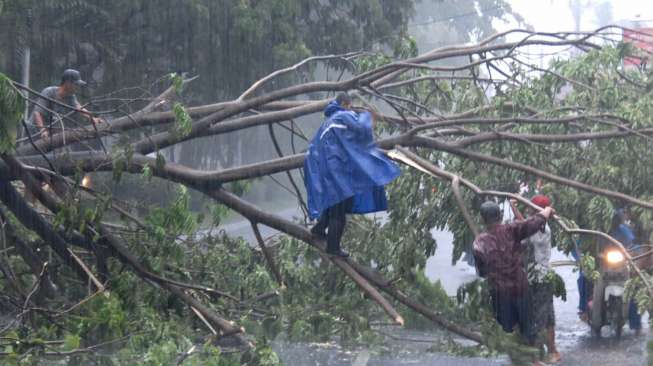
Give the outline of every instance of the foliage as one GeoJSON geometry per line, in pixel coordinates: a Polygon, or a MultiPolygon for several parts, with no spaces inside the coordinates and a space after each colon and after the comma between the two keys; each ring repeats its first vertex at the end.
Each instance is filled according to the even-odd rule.
{"type": "Polygon", "coordinates": [[[583,272],[583,275],[592,281],[596,281],[600,275],[596,262],[596,258],[590,253],[582,254],[580,262],[580,267],[583,272]]]}
{"type": "Polygon", "coordinates": [[[70,192],[60,210],[57,214],[53,221],[55,227],[61,226],[65,228],[66,234],[70,235],[75,231],[84,235],[88,234],[86,229],[90,225],[96,225],[102,220],[103,216],[110,204],[109,197],[102,197],[92,202],[82,200],[82,191],[76,185],[70,192]]]}
{"type": "Polygon", "coordinates": [[[301,341],[327,341],[336,334],[344,343],[358,343],[369,329],[369,322],[378,315],[378,310],[358,292],[355,285],[345,279],[343,274],[335,268],[322,260],[316,252],[306,247],[306,245],[293,239],[280,238],[279,265],[288,287],[281,293],[280,300],[281,310],[277,325],[270,323],[266,324],[268,331],[274,329],[278,331],[284,330],[289,340],[301,341]],[[351,309],[359,309],[363,312],[352,312],[351,309]],[[365,312],[372,317],[364,316],[365,312]]]}
{"type": "MultiPolygon", "coordinates": [[[[483,105],[500,107],[487,111],[483,117],[507,117],[521,114],[527,108],[541,111],[541,115],[553,118],[565,115],[565,108],[574,108],[586,113],[613,113],[639,128],[651,125],[647,115],[653,111],[653,96],[624,81],[618,75],[623,49],[607,47],[567,61],[553,61],[550,71],[537,78],[521,75],[522,86],[500,89],[492,101],[478,96],[479,86],[465,82],[451,83],[448,93],[457,101],[455,105],[432,99],[429,104],[433,108],[446,112],[455,113],[483,105]],[[554,74],[577,81],[576,84],[565,83],[554,74]],[[508,110],[501,108],[508,101],[513,107],[508,110]]],[[[542,168],[553,173],[641,197],[650,196],[650,174],[643,163],[651,154],[650,143],[646,138],[635,144],[625,139],[602,140],[541,145],[508,140],[470,146],[468,149],[542,168]]],[[[581,227],[607,231],[613,210],[623,203],[547,183],[542,190],[552,198],[557,210],[581,227]]],[[[519,182],[533,182],[533,177],[508,169],[448,155],[432,153],[429,158],[464,176],[483,188],[515,191],[519,182]]],[[[447,227],[454,232],[457,253],[463,253],[471,238],[469,231],[462,222],[460,214],[447,188],[439,186],[436,194],[440,197],[436,220],[441,228],[447,227]]],[[[590,121],[582,127],[559,124],[536,125],[522,124],[512,129],[514,133],[554,134],[571,132],[577,130],[602,131],[612,129],[610,125],[590,121]]],[[[566,250],[572,248],[569,237],[557,233],[557,245],[566,250]]],[[[646,84],[647,75],[630,69],[627,76],[646,84]]],[[[465,196],[474,209],[481,202],[471,196],[465,196]]],[[[481,133],[494,127],[480,127],[481,133]]],[[[582,240],[595,240],[588,237],[582,240]]]]}
{"type": "Polygon", "coordinates": [[[245,355],[241,361],[243,365],[278,366],[282,365],[278,357],[274,351],[267,345],[263,344],[259,344],[254,350],[249,353],[245,355]]]}
{"type": "Polygon", "coordinates": [[[150,182],[152,178],[152,170],[150,166],[149,165],[145,165],[142,169],[142,178],[148,182],[150,182]]]}
{"type": "MultiPolygon", "coordinates": [[[[110,289],[106,296],[95,294],[86,299],[85,286],[65,291],[78,303],[67,316],[54,323],[39,317],[33,326],[21,328],[22,332],[4,333],[3,337],[15,338],[20,346],[12,345],[3,347],[10,354],[3,362],[34,365],[47,364],[37,356],[50,349],[41,346],[44,340],[64,339],[61,350],[75,350],[108,342],[101,353],[82,353],[66,358],[66,364],[77,365],[92,363],[107,365],[139,364],[158,365],[173,363],[193,346],[197,349],[184,360],[184,365],[212,365],[227,366],[245,364],[257,364],[278,365],[277,356],[262,343],[242,360],[237,355],[223,355],[220,348],[209,343],[204,324],[176,299],[143,281],[132,272],[119,270],[123,266],[116,261],[110,261],[110,269],[112,273],[110,289]]],[[[199,242],[183,236],[196,231],[197,224],[202,218],[188,210],[189,194],[181,187],[178,194],[169,207],[155,209],[146,219],[147,232],[128,235],[132,251],[145,260],[146,266],[157,272],[178,280],[199,283],[220,289],[247,299],[274,288],[274,282],[266,270],[262,256],[254,252],[244,241],[231,239],[222,234],[200,238],[199,242]],[[188,248],[182,251],[182,243],[188,248]]],[[[258,315],[252,313],[252,308],[245,307],[242,311],[233,315],[253,333],[257,334],[258,315]]],[[[229,300],[220,299],[211,303],[218,311],[229,309],[229,300]]],[[[72,304],[68,304],[61,298],[47,304],[53,308],[69,308],[72,304]]],[[[60,275],[70,275],[69,270],[61,270],[60,275]]]]}
{"type": "Polygon", "coordinates": [[[182,104],[177,102],[173,107],[173,112],[175,116],[176,123],[174,132],[178,138],[182,138],[186,136],[191,132],[192,125],[192,120],[190,116],[182,104]]]}
{"type": "Polygon", "coordinates": [[[178,195],[171,203],[169,207],[165,208],[156,208],[151,211],[150,215],[146,218],[146,222],[150,225],[150,231],[153,232],[153,239],[160,241],[164,240],[166,234],[175,237],[184,234],[190,234],[194,232],[197,226],[199,220],[198,216],[189,211],[189,195],[188,190],[184,187],[180,185],[178,195]]]}
{"type": "MultiPolygon", "coordinates": [[[[10,37],[18,35],[23,44],[32,43],[37,81],[57,80],[58,75],[47,75],[62,56],[66,56],[69,51],[81,54],[88,49],[75,49],[78,43],[92,44],[113,80],[102,80],[103,90],[113,91],[126,84],[150,83],[153,78],[171,73],[201,75],[205,80],[198,95],[203,95],[207,102],[244,89],[249,83],[274,69],[287,65],[315,53],[340,53],[351,50],[370,49],[378,43],[390,43],[397,35],[401,35],[408,18],[412,13],[414,1],[362,0],[344,2],[333,0],[323,1],[313,0],[307,1],[287,0],[253,1],[230,0],[219,2],[207,0],[197,0],[180,3],[169,0],[155,4],[145,1],[116,1],[109,3],[93,0],[46,1],[42,4],[31,1],[11,1],[0,14],[3,33],[0,45],[12,44],[10,37]],[[58,40],[62,47],[48,47],[58,40]]],[[[88,69],[81,70],[89,74],[98,64],[93,60],[86,60],[88,69]]],[[[5,59],[3,66],[14,66],[5,59]]],[[[19,73],[15,70],[12,75],[17,77],[19,73]]]]}
{"type": "Polygon", "coordinates": [[[172,73],[168,76],[172,83],[172,84],[177,95],[181,95],[183,91],[183,85],[184,79],[183,81],[183,76],[178,73],[172,73]]]}
{"type": "Polygon", "coordinates": [[[554,297],[559,297],[563,301],[567,300],[566,294],[566,290],[565,286],[564,281],[561,276],[551,269],[546,275],[543,281],[551,286],[554,297]]]}
{"type": "Polygon", "coordinates": [[[17,129],[23,117],[23,106],[22,97],[13,85],[11,80],[0,72],[0,154],[12,152],[15,146],[17,129]]]}

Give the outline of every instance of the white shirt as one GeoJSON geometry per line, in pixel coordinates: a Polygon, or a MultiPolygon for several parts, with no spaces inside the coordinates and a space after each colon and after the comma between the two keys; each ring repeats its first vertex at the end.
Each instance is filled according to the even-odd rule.
{"type": "Polygon", "coordinates": [[[550,269],[551,247],[551,232],[548,224],[545,224],[545,232],[539,231],[528,238],[523,242],[529,247],[525,249],[527,254],[526,263],[526,268],[528,275],[529,281],[534,281],[542,282],[550,269]]]}

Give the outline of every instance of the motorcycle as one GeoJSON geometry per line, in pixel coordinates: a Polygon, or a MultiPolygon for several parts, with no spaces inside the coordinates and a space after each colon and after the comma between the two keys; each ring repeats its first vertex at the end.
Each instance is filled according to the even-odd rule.
{"type": "Polygon", "coordinates": [[[598,257],[600,275],[598,280],[594,282],[592,299],[589,304],[589,322],[594,336],[601,337],[601,330],[604,325],[608,325],[614,330],[617,340],[621,337],[623,326],[627,317],[628,305],[624,298],[625,287],[626,283],[630,277],[630,270],[624,255],[616,246],[608,245],[598,257]]]}

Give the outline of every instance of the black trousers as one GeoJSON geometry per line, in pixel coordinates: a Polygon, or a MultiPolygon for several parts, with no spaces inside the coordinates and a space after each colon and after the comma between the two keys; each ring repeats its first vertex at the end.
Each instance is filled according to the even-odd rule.
{"type": "Polygon", "coordinates": [[[340,250],[340,242],[343,235],[346,222],[346,214],[352,211],[353,203],[353,197],[351,197],[334,205],[325,210],[319,218],[318,221],[311,231],[315,234],[324,236],[326,230],[327,242],[327,252],[336,252],[340,250]]]}
{"type": "Polygon", "coordinates": [[[534,336],[531,329],[532,321],[530,311],[530,306],[528,294],[517,295],[491,290],[490,294],[495,317],[497,321],[502,327],[505,332],[512,333],[514,325],[518,325],[521,336],[530,342],[534,341],[534,336]]]}

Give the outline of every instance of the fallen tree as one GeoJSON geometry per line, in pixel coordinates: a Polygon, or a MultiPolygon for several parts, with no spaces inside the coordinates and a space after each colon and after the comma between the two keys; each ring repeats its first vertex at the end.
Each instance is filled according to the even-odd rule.
{"type": "MultiPolygon", "coordinates": [[[[613,209],[627,203],[638,213],[643,233],[650,234],[653,204],[650,177],[642,163],[651,158],[651,76],[644,69],[623,70],[621,60],[633,50],[612,40],[622,32],[619,27],[607,27],[594,32],[540,33],[517,30],[491,37],[476,44],[434,50],[387,63],[363,53],[309,59],[260,79],[236,99],[193,108],[175,104],[172,111],[156,111],[191,84],[177,76],[173,85],[136,112],[93,128],[69,129],[44,140],[32,135],[15,149],[5,149],[1,164],[4,206],[15,215],[2,220],[11,233],[29,229],[28,245],[41,241],[52,248],[63,273],[71,270],[83,281],[92,280],[98,292],[110,291],[112,298],[92,297],[90,309],[120,308],[123,314],[143,297],[130,298],[129,286],[151,285],[144,295],[167,300],[157,302],[167,313],[173,309],[189,326],[178,334],[193,334],[193,318],[209,330],[206,342],[233,337],[239,351],[261,355],[261,345],[245,334],[250,325],[259,333],[275,334],[285,327],[288,333],[300,335],[324,326],[350,337],[370,328],[369,319],[379,319],[381,309],[394,325],[404,325],[411,311],[457,335],[485,345],[493,345],[478,318],[454,315],[462,309],[480,304],[455,304],[439,289],[419,282],[420,272],[437,247],[429,232],[434,227],[453,231],[456,260],[468,247],[478,229],[472,214],[459,208],[476,199],[459,191],[460,183],[479,196],[518,197],[506,189],[479,189],[498,185],[506,187],[537,177],[544,179],[558,211],[584,229],[562,224],[567,233],[601,235],[613,209]],[[355,256],[347,260],[326,256],[323,240],[312,236],[306,226],[257,207],[228,189],[245,181],[284,172],[301,207],[302,193],[292,171],[303,165],[303,153],[295,148],[285,156],[273,129],[281,126],[306,146],[306,135],[296,119],[322,111],[330,92],[348,91],[358,96],[362,109],[385,109],[380,115],[380,148],[404,147],[404,153],[436,163],[425,170],[447,181],[439,183],[409,168],[389,189],[391,207],[386,225],[367,219],[356,219],[346,239],[355,256]],[[227,207],[251,222],[259,252],[228,237],[196,236],[202,220],[189,209],[186,189],[165,209],[148,207],[146,221],[130,212],[107,191],[89,190],[76,182],[85,173],[111,172],[119,180],[123,174],[139,175],[148,187],[153,177],[189,188],[217,204],[212,222],[220,228],[227,207]],[[166,150],[199,139],[267,125],[278,157],[256,163],[216,170],[198,169],[164,159],[166,150]],[[344,58],[352,62],[351,76],[341,80],[314,81],[274,90],[268,81],[313,62],[344,58]],[[558,52],[569,46],[584,54],[543,69],[528,63],[526,47],[535,45],[558,52]],[[104,136],[120,136],[121,141],[103,151],[63,152],[70,145],[104,136]],[[20,180],[45,209],[38,212],[17,193],[10,182],[20,180]],[[272,248],[258,230],[260,224],[284,234],[272,248]],[[326,310],[320,307],[339,300],[349,306],[326,310]],[[502,41],[505,36],[521,36],[516,42],[502,41]],[[280,298],[266,307],[257,302],[280,298]],[[308,311],[316,303],[318,316],[308,311]],[[324,283],[311,283],[326,274],[324,283]],[[439,164],[452,173],[435,170],[439,164]],[[45,192],[44,182],[55,189],[45,192]],[[119,217],[125,225],[114,225],[119,217]],[[441,302],[429,302],[442,295],[441,302]]],[[[5,331],[13,331],[17,324],[38,324],[30,314],[50,316],[59,312],[25,297],[21,282],[42,281],[33,258],[16,244],[6,249],[32,268],[8,295],[15,320],[5,331]]],[[[86,298],[78,285],[62,276],[54,285],[71,285],[72,289],[54,297],[64,304],[86,298]]],[[[15,82],[7,82],[1,99],[10,107],[21,89],[36,93],[15,82]]],[[[43,351],[44,345],[31,343],[7,353],[17,355],[43,351]]],[[[90,328],[70,336],[84,339],[84,347],[93,347],[90,328]]],[[[13,131],[21,119],[1,117],[4,131],[13,131]]],[[[649,297],[653,297],[646,272],[637,270],[649,297]]],[[[565,251],[576,247],[574,239],[557,243],[565,251]]],[[[144,309],[143,318],[161,319],[161,314],[144,309]]],[[[7,133],[1,146],[13,146],[12,133],[7,133]]],[[[113,328],[115,339],[125,334],[113,328]]],[[[10,339],[33,339],[11,334],[10,339]]]]}

